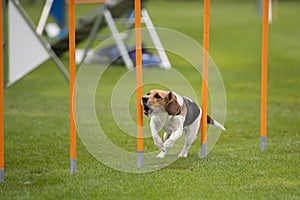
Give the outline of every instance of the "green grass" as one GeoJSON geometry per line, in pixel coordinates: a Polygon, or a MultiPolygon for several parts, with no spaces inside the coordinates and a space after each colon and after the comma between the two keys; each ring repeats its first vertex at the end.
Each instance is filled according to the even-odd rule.
{"type": "MultiPolygon", "coordinates": [[[[69,86],[53,62],[49,61],[19,82],[5,91],[5,183],[0,185],[0,199],[177,199],[300,199],[300,140],[299,133],[300,111],[299,77],[300,71],[300,21],[298,9],[300,5],[299,1],[279,1],[278,17],[270,27],[268,111],[268,131],[267,150],[260,153],[259,146],[260,87],[261,22],[255,11],[255,6],[252,1],[238,2],[212,1],[210,54],[218,66],[225,84],[227,99],[227,115],[225,124],[227,131],[223,133],[212,152],[204,159],[198,159],[199,143],[193,144],[188,159],[181,159],[159,171],[142,174],[135,174],[116,171],[102,164],[89,153],[78,137],[77,155],[78,171],[74,176],[69,173],[69,86]]],[[[177,30],[186,34],[198,41],[202,42],[202,3],[198,1],[152,1],[147,5],[156,25],[177,30]]],[[[103,104],[97,102],[97,114],[100,121],[104,123],[114,143],[131,151],[135,151],[136,139],[123,135],[113,121],[110,112],[110,96],[115,83],[127,70],[121,67],[112,67],[107,70],[97,90],[97,98],[103,100],[103,104]]],[[[200,90],[200,81],[191,69],[189,64],[176,56],[170,55],[174,67],[183,74],[190,75],[189,81],[200,90]]],[[[154,150],[154,146],[148,138],[145,143],[146,151],[154,150]]],[[[67,64],[67,56],[62,60],[67,64]]]]}

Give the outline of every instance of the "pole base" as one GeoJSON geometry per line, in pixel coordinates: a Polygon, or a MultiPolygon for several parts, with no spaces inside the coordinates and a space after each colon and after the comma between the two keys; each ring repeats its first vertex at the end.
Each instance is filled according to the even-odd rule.
{"type": "Polygon", "coordinates": [[[76,159],[70,159],[70,172],[71,174],[75,174],[76,172],[76,159]]]}
{"type": "Polygon", "coordinates": [[[260,149],[261,151],[265,151],[266,149],[266,138],[267,140],[266,136],[261,136],[260,141],[260,149]]]}
{"type": "Polygon", "coordinates": [[[144,164],[144,151],[137,151],[137,166],[138,168],[143,166],[144,164]]]}
{"type": "Polygon", "coordinates": [[[4,183],[4,169],[0,169],[0,183],[4,183]]]}
{"type": "Polygon", "coordinates": [[[207,155],[207,144],[205,143],[206,144],[201,144],[200,154],[200,158],[205,158],[207,155]]]}

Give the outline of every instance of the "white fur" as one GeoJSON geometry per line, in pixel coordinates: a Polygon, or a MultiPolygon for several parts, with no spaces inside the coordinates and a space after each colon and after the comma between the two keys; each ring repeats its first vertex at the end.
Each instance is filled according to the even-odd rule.
{"type": "MultiPolygon", "coordinates": [[[[156,156],[159,158],[164,158],[167,152],[182,135],[184,129],[186,135],[185,136],[185,143],[181,153],[180,153],[178,157],[187,157],[188,150],[195,139],[196,139],[200,125],[201,114],[201,108],[200,113],[197,119],[190,125],[184,128],[183,129],[183,124],[186,117],[181,115],[171,116],[166,113],[167,112],[161,113],[153,113],[149,116],[151,119],[150,126],[153,139],[156,146],[161,152],[156,156]],[[164,143],[158,133],[162,128],[164,131],[164,143]]],[[[182,99],[182,106],[183,102],[182,97],[176,99],[182,99]]]]}
{"type": "MultiPolygon", "coordinates": [[[[174,92],[171,92],[176,96],[178,104],[181,106],[182,106],[184,102],[182,101],[184,101],[182,97],[183,96],[181,96],[174,92]]],[[[192,101],[192,100],[191,99],[191,101],[192,101]]]]}
{"type": "Polygon", "coordinates": [[[215,120],[214,121],[214,126],[218,127],[219,128],[224,131],[226,130],[224,126],[215,120]]]}

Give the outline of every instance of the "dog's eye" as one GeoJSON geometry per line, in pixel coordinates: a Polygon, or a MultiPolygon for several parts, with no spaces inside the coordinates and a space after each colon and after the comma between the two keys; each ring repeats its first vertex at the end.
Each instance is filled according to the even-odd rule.
{"type": "Polygon", "coordinates": [[[150,95],[150,92],[146,94],[146,95],[150,95]]]}
{"type": "Polygon", "coordinates": [[[153,97],[160,99],[162,97],[158,94],[154,94],[156,95],[153,97]]]}

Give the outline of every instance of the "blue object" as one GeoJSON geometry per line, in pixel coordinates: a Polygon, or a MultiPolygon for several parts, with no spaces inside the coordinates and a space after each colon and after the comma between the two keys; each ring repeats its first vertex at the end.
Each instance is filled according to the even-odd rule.
{"type": "MultiPolygon", "coordinates": [[[[148,66],[159,66],[161,65],[161,61],[160,60],[157,56],[152,54],[148,52],[142,52],[142,63],[143,67],[148,66]]],[[[136,52],[135,50],[130,52],[129,53],[131,60],[132,58],[133,63],[136,63],[136,52]]]]}
{"type": "Polygon", "coordinates": [[[65,27],[66,23],[66,20],[65,15],[66,11],[65,0],[54,0],[50,11],[50,14],[58,25],[59,25],[61,29],[65,27]]]}
{"type": "MultiPolygon", "coordinates": [[[[116,64],[124,64],[117,46],[113,45],[115,46],[110,46],[104,49],[100,49],[95,56],[98,57],[94,60],[100,60],[108,62],[112,62],[116,64]]],[[[142,53],[142,63],[143,67],[150,66],[161,66],[161,61],[157,55],[153,54],[146,49],[143,44],[142,53]]],[[[134,64],[136,61],[136,54],[135,47],[130,47],[129,49],[128,47],[128,52],[129,56],[133,62],[134,64]]]]}

